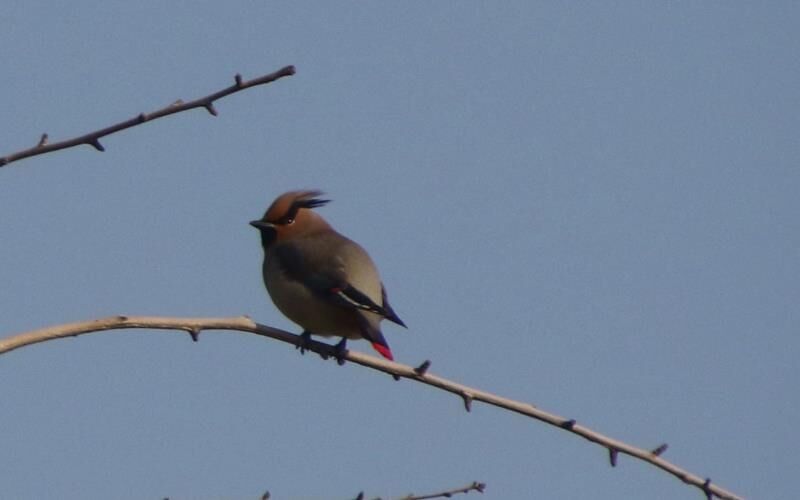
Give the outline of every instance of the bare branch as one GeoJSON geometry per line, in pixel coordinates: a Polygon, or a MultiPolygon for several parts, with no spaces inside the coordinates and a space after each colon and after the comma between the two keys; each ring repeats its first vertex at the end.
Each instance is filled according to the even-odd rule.
{"type": "Polygon", "coordinates": [[[248,88],[269,83],[284,77],[294,75],[295,71],[294,66],[287,66],[275,72],[244,82],[240,74],[235,75],[235,84],[204,97],[187,102],[179,101],[150,113],[141,113],[131,119],[70,139],[48,144],[48,137],[46,133],[42,135],[37,145],[28,149],[13,153],[0,158],[0,167],[25,158],[82,145],[89,145],[101,152],[106,150],[99,140],[103,137],[128,128],[169,115],[201,107],[207,110],[211,115],[216,116],[217,112],[213,104],[217,100],[232,94],[248,88]]]}
{"type": "MultiPolygon", "coordinates": [[[[414,367],[382,359],[356,351],[346,350],[344,359],[353,363],[386,373],[396,378],[407,378],[460,396],[469,412],[472,401],[478,401],[533,418],[570,432],[608,449],[614,463],[619,453],[639,459],[665,471],[690,485],[697,487],[710,498],[714,496],[722,499],[739,500],[739,496],[660,457],[660,453],[667,449],[663,445],[654,450],[638,448],[607,436],[579,424],[573,419],[569,419],[541,410],[530,404],[506,398],[440,377],[414,367]]],[[[245,332],[268,337],[310,350],[320,355],[323,359],[336,358],[337,347],[313,340],[306,342],[298,335],[256,323],[246,316],[227,318],[180,318],[137,316],[115,316],[102,319],[53,326],[13,336],[0,340],[0,355],[25,346],[56,339],[109,330],[134,328],[176,330],[187,332],[196,340],[202,330],[225,330],[245,332]]]]}
{"type": "Polygon", "coordinates": [[[454,495],[463,493],[465,494],[471,491],[476,491],[483,493],[486,487],[485,483],[481,483],[476,481],[464,487],[463,487],[437,493],[427,494],[418,496],[411,494],[398,500],[424,500],[436,498],[449,498],[454,495]]]}

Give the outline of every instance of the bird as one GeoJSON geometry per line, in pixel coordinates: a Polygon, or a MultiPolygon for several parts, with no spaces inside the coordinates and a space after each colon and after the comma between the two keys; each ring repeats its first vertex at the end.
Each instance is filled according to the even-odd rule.
{"type": "Polygon", "coordinates": [[[380,328],[381,321],[385,319],[404,327],[407,327],[390,305],[376,266],[367,252],[357,243],[339,233],[320,215],[314,210],[329,203],[321,190],[296,190],[283,193],[274,200],[261,218],[250,222],[260,233],[264,256],[262,271],[266,289],[277,309],[289,319],[303,328],[302,339],[298,347],[304,352],[312,334],[327,337],[341,337],[341,341],[335,346],[338,363],[343,365],[347,339],[366,339],[379,354],[390,360],[394,360],[392,352],[380,328]]]}

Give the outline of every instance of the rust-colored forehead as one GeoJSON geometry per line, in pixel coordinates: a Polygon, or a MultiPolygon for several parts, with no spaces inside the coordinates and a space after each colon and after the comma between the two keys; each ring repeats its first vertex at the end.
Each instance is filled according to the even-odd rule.
{"type": "Polygon", "coordinates": [[[307,200],[311,200],[324,194],[319,190],[298,190],[284,193],[277,197],[266,211],[263,219],[269,221],[274,221],[279,219],[288,213],[290,209],[295,202],[301,202],[307,200]]]}

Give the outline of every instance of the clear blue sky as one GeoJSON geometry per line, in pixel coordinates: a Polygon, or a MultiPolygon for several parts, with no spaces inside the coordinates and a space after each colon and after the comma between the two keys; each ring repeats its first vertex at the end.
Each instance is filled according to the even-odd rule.
{"type": "MultiPolygon", "coordinates": [[[[80,1],[57,7],[51,2],[5,0],[0,15],[0,155],[30,147],[43,131],[60,140],[229,85],[237,71],[248,79],[294,63],[298,75],[219,101],[217,119],[202,111],[170,117],[106,138],[104,154],[85,147],[34,158],[0,169],[0,336],[54,324],[117,314],[223,316],[247,314],[263,323],[298,331],[272,307],[260,280],[261,248],[250,222],[278,194],[291,188],[323,188],[335,202],[320,210],[340,231],[361,242],[377,261],[396,310],[411,328],[407,331],[386,324],[385,332],[399,361],[414,364],[430,358],[436,374],[538,405],[640,447],[670,443],[666,458],[749,498],[796,497],[792,475],[799,471],[797,424],[800,419],[797,360],[800,355],[800,139],[800,8],[796,2],[637,2],[369,3],[80,1]]],[[[701,494],[663,472],[623,457],[613,470],[603,450],[563,431],[483,405],[466,414],[458,398],[426,387],[298,354],[289,346],[249,335],[207,332],[197,344],[178,334],[131,330],[35,345],[0,357],[0,498],[125,499],[254,498],[268,489],[277,498],[348,499],[360,491],[389,498],[485,481],[487,498],[699,498],[701,494]]]]}

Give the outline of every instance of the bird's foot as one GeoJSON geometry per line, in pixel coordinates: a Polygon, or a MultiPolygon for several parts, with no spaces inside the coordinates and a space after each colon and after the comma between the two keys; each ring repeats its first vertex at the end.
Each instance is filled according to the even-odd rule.
{"type": "Polygon", "coordinates": [[[299,349],[304,356],[306,350],[310,349],[311,336],[311,332],[305,331],[300,335],[300,339],[295,349],[299,349]]]}
{"type": "Polygon", "coordinates": [[[345,364],[345,359],[347,352],[346,345],[347,339],[343,337],[341,341],[334,346],[335,351],[334,356],[336,359],[338,364],[341,366],[345,364]]]}

